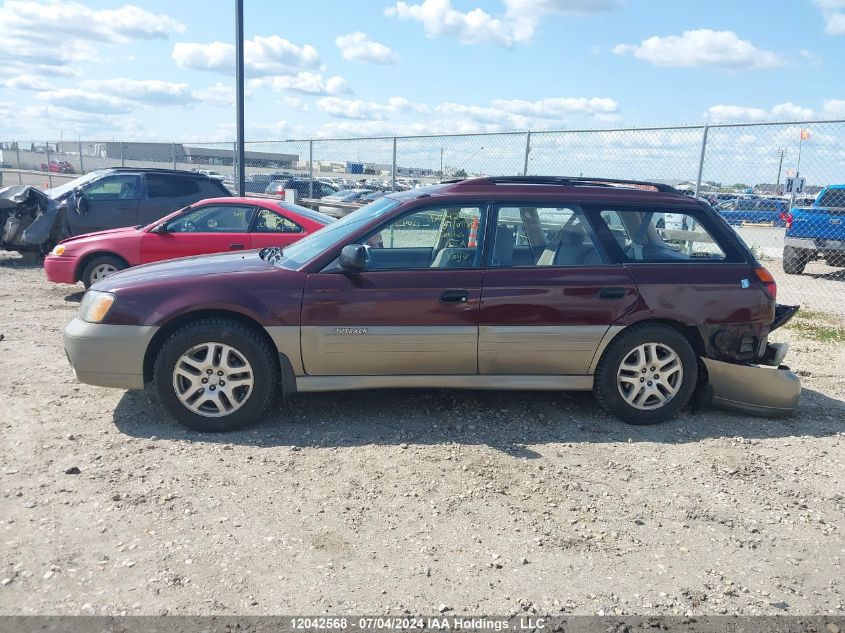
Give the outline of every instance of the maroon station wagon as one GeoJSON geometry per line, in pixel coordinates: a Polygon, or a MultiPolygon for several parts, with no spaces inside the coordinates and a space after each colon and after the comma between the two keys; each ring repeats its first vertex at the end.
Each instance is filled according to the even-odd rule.
{"type": "Polygon", "coordinates": [[[187,258],[131,268],[96,283],[83,297],[78,316],[64,330],[64,347],[80,382],[131,389],[153,382],[163,406],[181,423],[196,430],[225,431],[256,422],[275,394],[378,388],[442,388],[593,391],[599,404],[631,424],[655,423],[673,416],[693,399],[764,415],[785,414],[794,408],[801,388],[796,376],[781,364],[786,347],[768,343],[769,333],[792,317],[798,306],[776,306],[776,282],[733,231],[708,205],[664,185],[602,179],[543,177],[488,177],[449,182],[383,197],[288,247],[187,258]]]}

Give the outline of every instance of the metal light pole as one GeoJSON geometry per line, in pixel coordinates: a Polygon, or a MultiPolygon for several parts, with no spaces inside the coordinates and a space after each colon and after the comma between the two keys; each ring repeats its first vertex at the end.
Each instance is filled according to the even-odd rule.
{"type": "Polygon", "coordinates": [[[236,135],[235,154],[233,164],[236,176],[236,188],[238,196],[243,196],[245,192],[244,151],[244,68],[243,15],[243,0],[235,0],[236,10],[236,135]]]}

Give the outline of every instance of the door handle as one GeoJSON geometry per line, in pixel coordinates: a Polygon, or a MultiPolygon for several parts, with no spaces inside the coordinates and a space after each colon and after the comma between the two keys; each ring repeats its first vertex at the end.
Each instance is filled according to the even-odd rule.
{"type": "Polygon", "coordinates": [[[230,250],[243,250],[244,248],[244,244],[240,243],[233,243],[235,244],[230,244],[230,250]]]}
{"type": "Polygon", "coordinates": [[[441,295],[440,300],[441,303],[466,303],[468,299],[468,292],[465,290],[447,290],[441,295]]]}
{"type": "Polygon", "coordinates": [[[603,288],[599,293],[599,299],[619,299],[623,298],[626,294],[626,289],[619,287],[611,287],[607,288],[603,288]]]}

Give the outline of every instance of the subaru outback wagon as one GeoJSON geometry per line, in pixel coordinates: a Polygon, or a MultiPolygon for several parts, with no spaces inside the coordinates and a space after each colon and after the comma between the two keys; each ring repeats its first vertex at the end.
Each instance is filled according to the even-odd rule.
{"type": "Polygon", "coordinates": [[[83,296],[78,316],[64,330],[64,347],[80,382],[120,388],[140,388],[152,381],[163,406],[182,424],[197,430],[228,431],[257,421],[274,396],[305,392],[383,388],[442,388],[592,391],[600,405],[630,424],[655,423],[677,414],[696,393],[720,404],[759,414],[787,414],[796,404],[800,388],[797,377],[780,363],[786,347],[768,343],[769,333],[792,317],[798,307],[776,306],[776,282],[722,218],[706,204],[660,184],[553,177],[489,177],[456,181],[388,195],[288,247],[181,259],[131,268],[98,282],[83,296]],[[670,213],[684,221],[657,224],[670,213]]]}

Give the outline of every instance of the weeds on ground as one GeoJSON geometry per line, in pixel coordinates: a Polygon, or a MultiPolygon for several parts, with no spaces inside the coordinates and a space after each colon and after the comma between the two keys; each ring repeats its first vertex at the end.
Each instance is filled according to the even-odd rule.
{"type": "Polygon", "coordinates": [[[825,343],[845,343],[845,322],[838,316],[818,311],[801,309],[791,321],[784,326],[787,329],[814,340],[825,343]]]}

